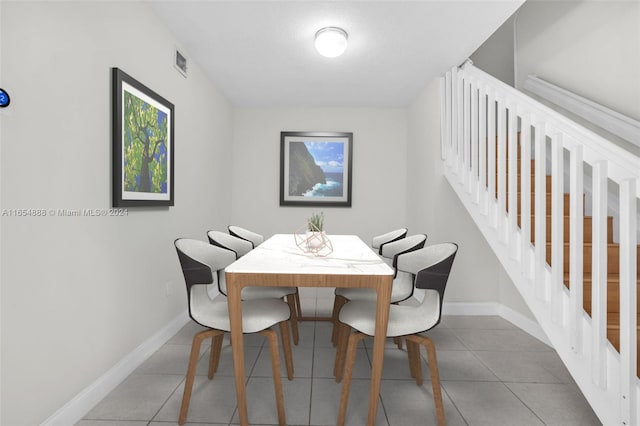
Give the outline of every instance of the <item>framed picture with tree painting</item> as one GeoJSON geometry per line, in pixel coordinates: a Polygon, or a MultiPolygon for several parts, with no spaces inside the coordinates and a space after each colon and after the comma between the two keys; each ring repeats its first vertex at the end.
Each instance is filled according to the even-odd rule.
{"type": "Polygon", "coordinates": [[[280,169],[280,206],[306,206],[351,207],[351,190],[353,139],[353,132],[290,132],[281,132],[280,169]]]}
{"type": "Polygon", "coordinates": [[[113,207],[152,206],[174,206],[174,105],[118,68],[112,68],[112,91],[113,183],[113,207]]]}

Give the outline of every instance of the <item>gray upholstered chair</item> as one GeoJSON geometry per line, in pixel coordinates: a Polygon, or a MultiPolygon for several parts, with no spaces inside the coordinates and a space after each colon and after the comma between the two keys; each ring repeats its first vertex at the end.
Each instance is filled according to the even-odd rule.
{"type": "MultiPolygon", "coordinates": [[[[234,236],[251,242],[254,248],[261,244],[264,240],[264,236],[255,232],[239,226],[234,225],[230,225],[228,228],[229,234],[234,236]]],[[[297,318],[302,318],[301,304],[298,290],[296,287],[296,292],[294,296],[295,303],[296,309],[296,314],[297,318]]],[[[295,343],[297,344],[297,339],[295,343]]]]}
{"type": "Polygon", "coordinates": [[[406,237],[408,232],[407,228],[401,228],[373,237],[371,247],[377,251],[381,256],[382,252],[382,248],[385,244],[399,240],[406,237]]]}
{"type": "MultiPolygon", "coordinates": [[[[293,340],[295,345],[298,345],[299,340],[298,317],[295,299],[297,292],[297,287],[243,287],[241,295],[242,300],[252,300],[270,298],[275,298],[279,299],[286,298],[291,310],[291,320],[293,340]]],[[[236,259],[240,258],[253,249],[253,246],[251,242],[223,232],[213,231],[208,231],[207,236],[211,244],[215,246],[230,250],[236,255],[236,259]]],[[[219,287],[219,291],[226,296],[227,294],[225,275],[221,274],[218,281],[219,287]]]]}
{"type": "Polygon", "coordinates": [[[210,243],[216,246],[234,251],[236,254],[236,258],[240,258],[252,250],[254,247],[252,242],[226,233],[212,230],[213,231],[208,231],[207,235],[210,243]]]}
{"type": "MultiPolygon", "coordinates": [[[[212,379],[217,369],[224,333],[230,331],[230,323],[226,298],[222,295],[218,295],[212,299],[209,295],[208,286],[217,285],[217,280],[224,268],[236,260],[236,256],[232,251],[214,246],[206,242],[192,239],[177,239],[174,243],[186,283],[188,308],[191,319],[207,329],[194,334],[186,377],[181,408],[178,423],[182,426],[186,421],[202,341],[208,338],[212,339],[209,362],[208,378],[212,379]]],[[[280,362],[276,332],[270,328],[278,323],[280,328],[288,379],[293,380],[293,366],[289,333],[287,322],[290,316],[290,307],[280,299],[266,299],[248,300],[242,302],[242,324],[244,333],[259,333],[265,336],[269,343],[275,392],[276,405],[280,424],[286,424],[283,392],[280,374],[280,362]]]]}
{"type": "MultiPolygon", "coordinates": [[[[408,299],[413,295],[414,287],[409,273],[397,270],[396,263],[399,255],[423,248],[427,238],[426,234],[416,234],[404,238],[382,244],[380,251],[381,257],[387,261],[395,270],[391,296],[391,303],[399,303],[408,299]]],[[[338,315],[341,308],[347,301],[353,301],[358,300],[376,302],[376,293],[373,289],[361,288],[336,288],[332,316],[333,327],[332,340],[334,347],[337,343],[337,327],[338,315]]],[[[401,343],[398,339],[397,344],[401,349],[401,343]]]]}
{"type": "MultiPolygon", "coordinates": [[[[444,243],[427,247],[398,256],[396,260],[397,270],[410,274],[417,289],[425,289],[424,298],[418,306],[398,305],[391,305],[388,322],[387,337],[402,337],[406,339],[410,371],[419,387],[422,383],[420,345],[425,346],[432,385],[436,412],[436,418],[439,425],[445,425],[445,417],[440,385],[435,346],[432,340],[427,336],[420,334],[433,328],[440,323],[442,313],[443,299],[447,282],[458,247],[455,243],[444,243]]],[[[344,372],[344,379],[339,414],[339,422],[345,418],[348,401],[351,376],[358,341],[365,337],[374,335],[376,306],[374,301],[350,301],[343,306],[339,314],[339,341],[336,353],[336,381],[340,381],[344,372]],[[352,327],[356,332],[350,334],[352,327]]]]}
{"type": "Polygon", "coordinates": [[[264,237],[262,235],[241,227],[233,225],[229,225],[228,230],[230,235],[252,242],[254,248],[256,247],[264,241],[264,237]]]}

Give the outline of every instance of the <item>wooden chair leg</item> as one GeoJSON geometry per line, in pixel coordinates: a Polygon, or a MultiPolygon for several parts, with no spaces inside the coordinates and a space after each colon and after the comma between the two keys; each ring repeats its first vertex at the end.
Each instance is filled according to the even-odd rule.
{"type": "Polygon", "coordinates": [[[178,423],[181,426],[186,422],[195,374],[199,358],[202,341],[210,337],[213,338],[219,335],[225,334],[219,330],[204,330],[195,334],[192,341],[192,345],[187,372],[184,387],[182,403],[179,416],[178,423]]]}
{"type": "Polygon", "coordinates": [[[333,327],[331,340],[334,347],[336,347],[338,343],[338,333],[339,335],[338,325],[339,323],[338,318],[340,310],[344,304],[349,300],[341,296],[337,295],[334,299],[334,304],[332,312],[332,319],[333,327]]]}
{"type": "Polygon", "coordinates": [[[340,426],[344,425],[348,403],[352,373],[356,355],[357,343],[362,339],[366,337],[366,335],[355,331],[348,339],[346,361],[344,370],[344,379],[342,388],[338,418],[337,423],[340,426]]]}
{"type": "Polygon", "coordinates": [[[289,333],[289,329],[287,321],[283,321],[279,323],[279,324],[282,343],[288,380],[293,380],[294,372],[292,356],[291,342],[289,333]]]}
{"type": "Polygon", "coordinates": [[[295,296],[296,312],[298,318],[301,318],[302,316],[301,305],[299,293],[299,290],[296,288],[295,296]]]}
{"type": "Polygon", "coordinates": [[[209,379],[213,379],[214,375],[217,370],[220,358],[220,356],[224,335],[222,332],[221,334],[213,337],[210,350],[210,355],[208,377],[209,379]]]}
{"type": "Polygon", "coordinates": [[[413,353],[415,349],[414,343],[408,340],[407,343],[407,354],[409,366],[410,374],[412,378],[415,378],[416,376],[414,360],[414,355],[413,353]]]}
{"type": "Polygon", "coordinates": [[[283,389],[280,374],[280,361],[277,338],[275,331],[268,329],[260,332],[259,333],[267,338],[269,345],[271,358],[274,387],[276,399],[276,403],[278,415],[279,425],[284,426],[286,425],[286,421],[284,403],[283,389]]]}
{"type": "Polygon", "coordinates": [[[399,350],[402,350],[403,348],[402,337],[395,337],[393,338],[394,342],[399,350]]]}
{"type": "Polygon", "coordinates": [[[289,305],[291,313],[290,318],[292,328],[293,340],[294,345],[298,345],[299,340],[298,319],[296,304],[294,294],[290,294],[286,296],[288,305],[289,305]]]}
{"type": "Polygon", "coordinates": [[[344,367],[344,363],[348,346],[348,341],[351,330],[349,326],[338,322],[338,335],[337,339],[338,341],[336,351],[336,356],[334,364],[334,374],[336,382],[338,383],[342,380],[344,367]]]}
{"type": "Polygon", "coordinates": [[[407,347],[409,359],[410,368],[412,371],[412,375],[416,380],[416,385],[421,386],[423,382],[422,373],[420,353],[420,348],[419,344],[407,338],[407,347]]]}
{"type": "Polygon", "coordinates": [[[419,335],[413,335],[406,338],[409,339],[424,346],[427,352],[427,357],[432,385],[438,426],[442,426],[446,425],[445,412],[442,397],[437,361],[436,350],[435,345],[431,339],[425,336],[419,335]]]}

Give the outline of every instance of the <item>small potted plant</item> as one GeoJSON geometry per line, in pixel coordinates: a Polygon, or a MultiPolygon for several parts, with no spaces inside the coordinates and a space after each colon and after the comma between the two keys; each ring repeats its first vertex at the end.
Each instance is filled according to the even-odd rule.
{"type": "Polygon", "coordinates": [[[319,212],[321,213],[313,213],[308,220],[308,230],[311,232],[323,232],[324,218],[323,212],[319,212]]]}
{"type": "Polygon", "coordinates": [[[308,218],[307,223],[308,232],[307,233],[307,246],[310,248],[316,248],[321,246],[324,242],[324,234],[323,230],[324,222],[324,218],[323,211],[319,213],[314,213],[308,218]]]}

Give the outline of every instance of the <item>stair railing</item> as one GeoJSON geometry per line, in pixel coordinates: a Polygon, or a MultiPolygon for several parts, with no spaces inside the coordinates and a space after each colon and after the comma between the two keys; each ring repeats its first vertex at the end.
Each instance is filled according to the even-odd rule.
{"type": "Polygon", "coordinates": [[[597,415],[604,424],[635,425],[639,423],[640,385],[637,375],[637,282],[638,206],[640,198],[640,159],[600,136],[480,70],[467,61],[463,66],[453,68],[445,77],[442,104],[442,156],[445,163],[445,175],[504,267],[597,415]],[[607,235],[608,193],[617,190],[620,216],[615,218],[619,226],[619,352],[607,340],[607,235]],[[592,251],[592,280],[591,315],[586,314],[583,304],[584,232],[583,223],[585,179],[591,179],[592,251]],[[564,195],[569,192],[569,258],[565,259],[564,225],[564,195]],[[548,212],[546,204],[550,200],[551,239],[546,235],[548,212]],[[566,266],[569,270],[568,287],[564,284],[566,266]],[[550,190],[547,195],[547,175],[551,176],[550,190]],[[522,188],[518,200],[518,192],[509,188],[522,188]]]}

